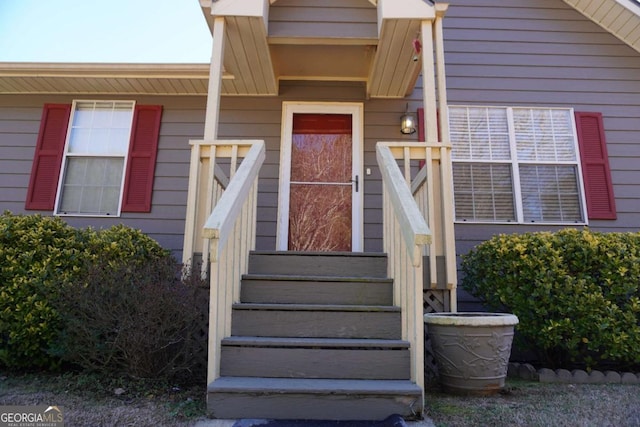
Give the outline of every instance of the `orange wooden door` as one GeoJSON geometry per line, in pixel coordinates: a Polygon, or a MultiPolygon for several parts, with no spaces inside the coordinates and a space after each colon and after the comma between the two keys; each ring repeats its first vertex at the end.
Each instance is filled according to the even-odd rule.
{"type": "Polygon", "coordinates": [[[352,194],[354,187],[352,180],[352,116],[348,114],[305,114],[295,113],[293,117],[293,130],[291,152],[291,168],[289,210],[288,249],[299,251],[352,251],[352,194]]]}

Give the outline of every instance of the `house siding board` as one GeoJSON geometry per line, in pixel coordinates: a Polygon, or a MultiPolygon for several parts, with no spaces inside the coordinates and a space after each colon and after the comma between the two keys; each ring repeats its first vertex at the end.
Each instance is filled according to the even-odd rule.
{"type": "MultiPolygon", "coordinates": [[[[640,220],[640,171],[632,166],[640,161],[640,78],[640,54],[563,2],[552,0],[451,0],[444,24],[448,101],[452,105],[487,105],[569,107],[579,111],[595,111],[603,114],[617,213],[617,220],[590,220],[589,228],[600,231],[637,231],[640,220]]],[[[476,245],[498,233],[517,233],[541,230],[558,230],[561,226],[456,223],[457,255],[465,254],[476,245]]],[[[460,289],[458,310],[471,310],[479,308],[478,302],[460,289]]],[[[420,96],[418,91],[412,98],[420,96]]]]}
{"type": "Polygon", "coordinates": [[[0,142],[0,171],[17,168],[16,162],[24,158],[29,157],[33,158],[33,152],[34,148],[33,139],[33,133],[37,136],[40,125],[40,118],[42,114],[42,106],[39,108],[31,108],[4,106],[0,106],[0,142]],[[25,149],[28,150],[28,153],[20,152],[25,149]],[[38,117],[34,121],[33,117],[38,117]]]}
{"type": "MultiPolygon", "coordinates": [[[[590,221],[590,229],[605,231],[637,231],[640,220],[640,172],[634,167],[640,159],[640,54],[561,1],[553,0],[452,0],[444,22],[448,100],[451,105],[488,105],[570,107],[578,111],[598,111],[603,115],[618,216],[616,220],[590,221]]],[[[259,179],[257,249],[274,249],[276,231],[282,101],[364,102],[364,168],[370,168],[373,174],[364,177],[365,251],[382,251],[381,181],[375,157],[375,144],[379,141],[417,140],[417,135],[401,136],[398,130],[398,121],[408,101],[411,112],[422,106],[422,78],[406,100],[366,100],[364,85],[356,83],[282,81],[278,97],[223,97],[219,138],[265,139],[267,149],[266,160],[259,179]]],[[[137,226],[177,252],[181,249],[189,163],[189,139],[202,139],[205,114],[205,97],[141,97],[135,99],[146,105],[164,105],[155,181],[153,207],[151,214],[127,214],[118,219],[137,226]]],[[[8,96],[0,96],[0,208],[22,213],[43,103],[69,103],[73,97],[49,96],[8,96]]],[[[271,7],[269,30],[272,37],[352,36],[352,23],[359,15],[371,35],[375,32],[375,11],[366,0],[326,0],[304,4],[299,0],[280,0],[271,7]],[[327,18],[332,16],[332,26],[326,25],[327,18]]],[[[496,234],[559,229],[561,226],[457,223],[457,255],[467,253],[472,247],[496,234]]],[[[476,303],[461,291],[459,310],[476,303]]],[[[67,218],[75,224],[95,224],[96,220],[67,218]]],[[[99,98],[94,95],[74,98],[99,98]]]]}
{"type": "Polygon", "coordinates": [[[552,8],[548,1],[526,9],[534,2],[518,0],[510,0],[495,8],[489,7],[493,2],[453,1],[445,20],[446,51],[449,100],[469,98],[468,94],[460,93],[478,90],[485,93],[474,94],[473,101],[480,101],[479,97],[486,97],[486,102],[495,103],[494,94],[498,93],[503,102],[521,103],[529,101],[532,90],[545,92],[538,102],[565,103],[564,91],[582,93],[579,102],[599,105],[602,100],[600,92],[622,94],[629,93],[630,83],[635,83],[636,87],[629,97],[611,103],[637,104],[632,95],[637,92],[638,54],[571,8],[555,1],[552,8]],[[498,19],[488,22],[474,17],[477,7],[487,10],[514,9],[521,18],[510,21],[511,29],[502,29],[506,25],[498,19]],[[558,6],[563,7],[565,15],[574,15],[573,22],[578,22],[589,31],[577,31],[556,18],[558,6]],[[561,84],[553,81],[562,82],[561,91],[547,92],[547,84],[561,84]],[[625,76],[611,77],[611,71],[625,71],[625,76]],[[502,30],[500,34],[494,34],[497,28],[502,30]],[[538,34],[544,39],[535,39],[538,34]],[[539,5],[549,5],[544,9],[539,5]],[[469,27],[474,28],[469,35],[469,27]],[[485,86],[492,91],[484,91],[485,86]]]}
{"type": "Polygon", "coordinates": [[[306,2],[299,0],[280,0],[269,8],[269,37],[284,37],[373,38],[377,38],[377,9],[366,0],[319,0],[312,2],[306,2]]]}
{"type": "Polygon", "coordinates": [[[184,97],[146,97],[78,95],[73,96],[1,95],[0,103],[0,211],[9,210],[16,214],[40,213],[44,215],[51,215],[50,211],[26,211],[24,207],[36,143],[44,104],[70,104],[73,99],[135,99],[137,103],[147,105],[164,105],[156,169],[152,213],[124,213],[118,218],[97,218],[63,217],[69,224],[79,227],[91,226],[100,228],[123,223],[140,229],[180,256],[182,249],[190,148],[188,143],[189,139],[202,139],[205,98],[184,97]]]}
{"type": "Polygon", "coordinates": [[[363,176],[363,186],[365,194],[365,203],[372,207],[364,210],[365,239],[364,250],[378,252],[382,250],[381,202],[380,177],[376,170],[375,143],[381,140],[397,140],[401,137],[397,129],[397,118],[404,110],[405,104],[400,101],[365,101],[365,88],[361,83],[319,82],[281,82],[281,96],[251,98],[223,97],[219,137],[223,139],[264,139],[266,144],[266,159],[260,174],[259,182],[257,238],[256,249],[271,250],[275,248],[276,237],[278,188],[279,182],[282,106],[284,101],[343,102],[363,102],[365,110],[364,139],[364,168],[371,168],[374,173],[370,176],[363,176]],[[373,120],[368,117],[371,105],[376,112],[373,120]]]}

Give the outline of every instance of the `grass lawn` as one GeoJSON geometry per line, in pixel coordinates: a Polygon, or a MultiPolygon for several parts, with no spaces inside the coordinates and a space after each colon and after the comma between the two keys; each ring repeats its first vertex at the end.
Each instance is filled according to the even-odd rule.
{"type": "Polygon", "coordinates": [[[0,373],[0,405],[55,405],[63,407],[66,426],[190,426],[205,415],[205,385],[181,387],[168,383],[117,378],[106,378],[97,375],[68,373],[56,375],[50,374],[29,374],[19,375],[0,373]]]}
{"type": "MultiPolygon", "coordinates": [[[[85,374],[17,374],[0,373],[0,405],[56,405],[64,407],[66,426],[191,426],[205,417],[205,385],[182,387],[162,382],[138,381],[85,374]]],[[[437,427],[473,426],[528,426],[604,426],[627,427],[640,426],[640,385],[590,385],[544,384],[535,382],[509,381],[503,393],[489,397],[464,397],[447,395],[439,391],[437,386],[429,387],[426,394],[426,416],[432,419],[437,427]]]]}
{"type": "Polygon", "coordinates": [[[437,427],[472,426],[524,426],[529,427],[568,426],[598,426],[629,427],[640,426],[640,385],[618,385],[554,384],[520,381],[509,381],[503,393],[489,397],[463,397],[447,395],[439,391],[436,387],[426,391],[426,415],[432,419],[437,427]]]}

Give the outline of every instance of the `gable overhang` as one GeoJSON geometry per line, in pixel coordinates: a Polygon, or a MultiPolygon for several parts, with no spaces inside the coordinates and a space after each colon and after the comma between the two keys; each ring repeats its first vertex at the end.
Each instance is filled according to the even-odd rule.
{"type": "Polygon", "coordinates": [[[375,98],[403,98],[412,92],[421,71],[421,61],[415,47],[414,43],[420,39],[421,23],[426,20],[431,21],[435,19],[435,9],[432,5],[419,0],[378,0],[377,4],[378,12],[378,45],[368,81],[367,91],[369,96],[375,98]]]}
{"type": "Polygon", "coordinates": [[[369,36],[305,35],[282,35],[269,33],[269,8],[279,0],[199,0],[212,33],[216,17],[225,17],[225,33],[221,95],[277,95],[280,81],[289,80],[350,81],[361,82],[366,86],[367,96],[374,98],[403,98],[412,92],[422,68],[422,63],[415,50],[415,40],[419,40],[421,24],[424,20],[433,21],[436,15],[434,5],[424,0],[363,0],[377,15],[377,35],[375,29],[369,36]]]}
{"type": "Polygon", "coordinates": [[[640,53],[640,3],[636,0],[601,0],[597,1],[587,0],[562,0],[566,3],[603,28],[640,53]]]}
{"type": "Polygon", "coordinates": [[[222,93],[228,95],[277,95],[278,87],[267,39],[269,0],[199,0],[208,24],[213,35],[214,22],[216,17],[224,17],[226,22],[225,31],[222,93]]]}

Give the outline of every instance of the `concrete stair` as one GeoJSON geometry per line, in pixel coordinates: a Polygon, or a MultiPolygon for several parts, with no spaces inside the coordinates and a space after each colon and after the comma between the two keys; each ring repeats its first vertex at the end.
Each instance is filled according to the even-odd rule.
{"type": "Polygon", "coordinates": [[[255,252],[250,256],[249,273],[241,279],[241,302],[233,306],[231,335],[222,341],[220,377],[209,385],[207,404],[210,415],[217,418],[319,419],[330,420],[382,420],[395,413],[409,419],[421,418],[423,409],[422,392],[410,379],[409,343],[401,339],[401,312],[393,303],[393,282],[386,278],[386,257],[382,254],[255,252]]]}

